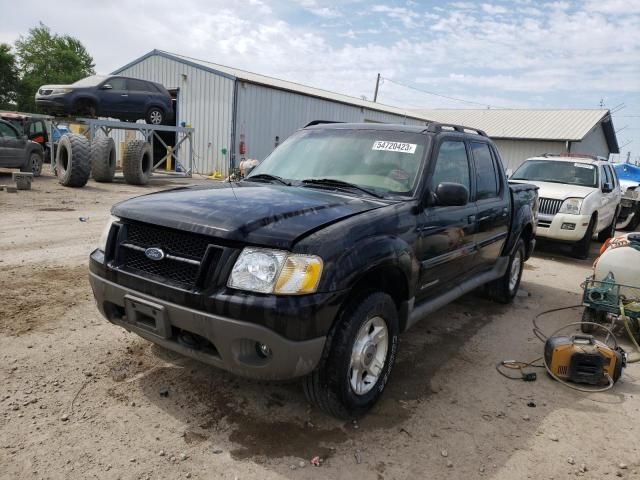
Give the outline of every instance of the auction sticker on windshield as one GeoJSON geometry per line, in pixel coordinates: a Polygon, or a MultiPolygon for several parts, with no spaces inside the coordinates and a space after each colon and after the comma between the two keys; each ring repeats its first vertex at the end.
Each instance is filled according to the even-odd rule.
{"type": "Polygon", "coordinates": [[[397,152],[414,154],[417,146],[417,144],[405,143],[401,142],[383,141],[379,140],[374,142],[372,150],[377,150],[397,152]]]}

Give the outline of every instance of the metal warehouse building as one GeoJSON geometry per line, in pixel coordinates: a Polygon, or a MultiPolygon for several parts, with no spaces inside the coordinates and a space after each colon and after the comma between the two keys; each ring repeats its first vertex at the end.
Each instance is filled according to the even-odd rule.
{"type": "Polygon", "coordinates": [[[177,89],[177,121],[194,126],[194,170],[198,173],[209,174],[216,171],[226,176],[230,165],[238,165],[241,158],[264,159],[276,145],[297,130],[313,120],[324,120],[413,124],[425,124],[420,115],[405,110],[272,78],[163,51],[154,50],[112,73],[158,82],[170,89],[177,89]]]}
{"type": "Polygon", "coordinates": [[[506,168],[514,170],[527,158],[545,153],[584,153],[601,156],[608,159],[610,154],[620,152],[609,110],[603,109],[563,110],[502,109],[463,110],[451,109],[434,109],[415,112],[426,118],[438,122],[459,124],[484,130],[497,144],[506,168]]]}

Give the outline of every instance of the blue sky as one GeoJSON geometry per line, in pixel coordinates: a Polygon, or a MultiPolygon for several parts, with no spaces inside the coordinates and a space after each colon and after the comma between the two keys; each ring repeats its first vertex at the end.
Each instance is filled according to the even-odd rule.
{"type": "Polygon", "coordinates": [[[606,108],[622,108],[613,116],[623,154],[630,149],[633,158],[640,156],[640,0],[598,0],[566,1],[502,0],[437,2],[404,0],[392,1],[246,0],[233,3],[221,0],[143,1],[76,2],[61,0],[44,16],[38,2],[1,0],[0,41],[12,42],[41,19],[54,31],[72,34],[82,40],[94,57],[98,72],[108,72],[155,48],[162,49],[344,93],[372,98],[377,72],[384,76],[378,99],[381,103],[416,108],[597,108],[602,100],[606,108]],[[400,84],[470,102],[454,101],[410,89],[400,84]]]}

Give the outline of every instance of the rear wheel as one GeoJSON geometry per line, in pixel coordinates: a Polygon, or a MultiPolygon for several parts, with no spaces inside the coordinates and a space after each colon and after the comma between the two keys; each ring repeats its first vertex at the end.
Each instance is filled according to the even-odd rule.
{"type": "Polygon", "coordinates": [[[20,172],[28,172],[32,173],[35,178],[41,175],[43,163],[43,158],[42,154],[36,151],[34,151],[29,154],[28,162],[20,168],[20,172]]]}
{"type": "Polygon", "coordinates": [[[588,258],[592,238],[596,222],[596,217],[592,215],[589,225],[585,234],[581,240],[579,240],[572,250],[573,254],[576,258],[583,259],[588,258]]]}
{"type": "Polygon", "coordinates": [[[373,292],[356,298],[345,309],[328,338],[323,358],[317,369],[303,380],[304,391],[309,402],[331,415],[341,418],[354,418],[365,414],[380,398],[385,387],[396,357],[399,329],[398,316],[395,303],[389,295],[381,292],[373,292]]]}
{"type": "Polygon", "coordinates": [[[146,123],[156,125],[160,125],[164,123],[165,118],[164,111],[157,107],[153,107],[148,110],[146,117],[146,123]]]}
{"type": "Polygon", "coordinates": [[[486,290],[490,298],[497,302],[506,304],[511,303],[517,293],[521,279],[524,266],[525,256],[525,248],[523,239],[519,239],[515,249],[509,260],[509,265],[504,275],[500,278],[488,284],[486,290]]]}

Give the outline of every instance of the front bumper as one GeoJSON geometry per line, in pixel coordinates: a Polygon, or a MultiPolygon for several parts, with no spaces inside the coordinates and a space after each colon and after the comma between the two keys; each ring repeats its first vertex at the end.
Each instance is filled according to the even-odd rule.
{"type": "Polygon", "coordinates": [[[549,215],[539,214],[536,235],[538,237],[555,240],[572,242],[581,240],[585,234],[591,219],[590,215],[578,215],[562,213],[554,215],[549,215]],[[574,229],[570,229],[572,225],[574,229]]]}
{"type": "Polygon", "coordinates": [[[284,380],[303,376],[314,370],[320,359],[324,348],[326,337],[298,341],[288,339],[261,325],[196,310],[150,296],[107,280],[90,271],[90,282],[100,312],[111,322],[139,335],[147,340],[184,355],[245,377],[269,380],[284,380]],[[256,347],[256,343],[267,345],[272,352],[270,356],[261,355],[256,347]]]}
{"type": "Polygon", "coordinates": [[[70,113],[68,103],[65,98],[52,96],[45,97],[36,97],[35,102],[37,107],[43,111],[48,113],[52,113],[63,114],[70,113]]]}

